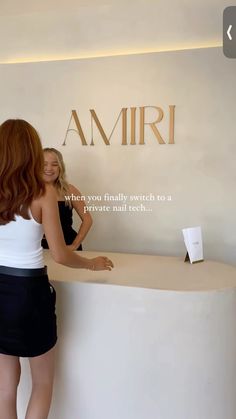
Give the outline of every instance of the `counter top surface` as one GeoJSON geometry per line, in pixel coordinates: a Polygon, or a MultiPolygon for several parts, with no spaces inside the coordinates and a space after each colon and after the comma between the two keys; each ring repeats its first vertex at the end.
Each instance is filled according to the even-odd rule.
{"type": "Polygon", "coordinates": [[[49,250],[44,250],[44,257],[45,263],[48,267],[48,271],[49,279],[57,281],[70,282],[97,283],[134,287],[178,291],[215,291],[230,288],[236,288],[236,267],[219,262],[207,260],[196,264],[185,263],[183,258],[167,256],[149,255],[89,251],[77,252],[80,256],[91,258],[101,255],[107,256],[113,261],[114,267],[112,271],[101,271],[95,272],[83,269],[76,269],[57,264],[52,258],[49,250]]]}

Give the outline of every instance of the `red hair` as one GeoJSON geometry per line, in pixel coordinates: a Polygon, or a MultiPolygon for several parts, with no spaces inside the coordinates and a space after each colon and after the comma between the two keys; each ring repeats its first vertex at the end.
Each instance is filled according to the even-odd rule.
{"type": "Polygon", "coordinates": [[[20,215],[25,219],[30,219],[28,211],[29,207],[34,199],[45,193],[45,184],[43,178],[43,170],[44,160],[42,147],[39,136],[35,128],[25,121],[20,119],[9,119],[0,126],[0,224],[6,224],[14,219],[15,214],[20,215]]]}

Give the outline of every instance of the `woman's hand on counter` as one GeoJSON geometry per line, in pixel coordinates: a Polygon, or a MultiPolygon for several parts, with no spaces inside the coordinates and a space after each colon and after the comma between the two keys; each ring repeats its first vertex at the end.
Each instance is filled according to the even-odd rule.
{"type": "Polygon", "coordinates": [[[46,193],[40,198],[40,202],[42,210],[42,223],[43,227],[50,251],[55,262],[59,264],[73,268],[79,269],[106,270],[110,271],[113,267],[112,261],[107,258],[102,256],[91,259],[86,258],[80,255],[81,252],[75,252],[68,248],[65,242],[61,225],[60,220],[57,199],[56,192],[52,185],[46,186],[46,193]]]}
{"type": "Polygon", "coordinates": [[[103,256],[100,256],[92,259],[90,259],[91,263],[91,267],[89,267],[89,269],[94,271],[107,270],[111,271],[111,270],[114,266],[112,261],[108,258],[103,256]]]}

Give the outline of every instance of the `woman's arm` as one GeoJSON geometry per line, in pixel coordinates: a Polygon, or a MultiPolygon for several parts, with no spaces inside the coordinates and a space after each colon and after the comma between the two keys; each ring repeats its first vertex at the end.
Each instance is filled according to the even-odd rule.
{"type": "Polygon", "coordinates": [[[47,184],[46,188],[46,192],[44,196],[40,198],[40,203],[42,211],[42,222],[46,238],[53,258],[57,263],[74,268],[82,268],[94,270],[110,270],[113,266],[112,262],[108,258],[100,256],[96,258],[90,259],[82,257],[75,253],[66,246],[60,222],[56,192],[53,186],[47,184]]]}
{"type": "Polygon", "coordinates": [[[79,197],[78,201],[75,199],[71,201],[71,203],[73,207],[79,216],[82,222],[79,229],[78,233],[73,242],[69,247],[72,250],[76,250],[82,242],[86,236],[92,225],[93,221],[91,216],[89,212],[85,209],[86,205],[85,201],[81,199],[81,194],[79,190],[73,185],[69,184],[69,192],[70,196],[74,195],[79,197]]]}

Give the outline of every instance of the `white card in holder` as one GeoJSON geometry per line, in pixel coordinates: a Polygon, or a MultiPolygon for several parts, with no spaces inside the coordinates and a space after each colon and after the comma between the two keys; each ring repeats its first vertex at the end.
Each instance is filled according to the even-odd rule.
{"type": "MultiPolygon", "coordinates": [[[[184,238],[184,240],[190,262],[193,263],[203,261],[203,252],[202,235],[201,228],[199,225],[198,227],[186,228],[182,230],[184,238]]],[[[187,256],[185,260],[189,260],[187,258],[187,256]]]]}

